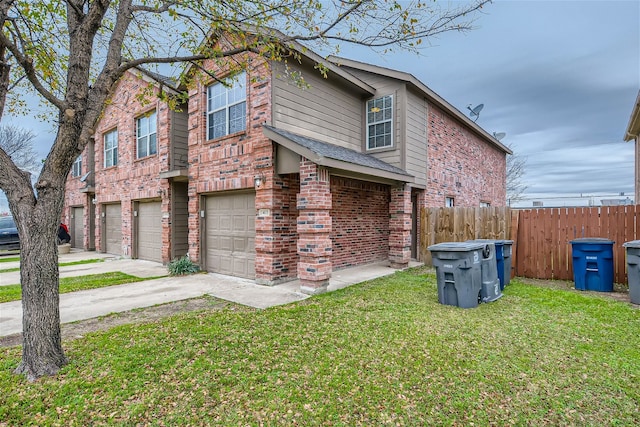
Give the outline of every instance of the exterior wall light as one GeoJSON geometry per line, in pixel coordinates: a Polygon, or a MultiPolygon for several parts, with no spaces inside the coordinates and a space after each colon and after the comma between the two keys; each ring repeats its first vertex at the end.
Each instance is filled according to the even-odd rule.
{"type": "Polygon", "coordinates": [[[256,189],[260,188],[264,183],[265,179],[263,175],[256,175],[254,178],[254,185],[256,189]]]}

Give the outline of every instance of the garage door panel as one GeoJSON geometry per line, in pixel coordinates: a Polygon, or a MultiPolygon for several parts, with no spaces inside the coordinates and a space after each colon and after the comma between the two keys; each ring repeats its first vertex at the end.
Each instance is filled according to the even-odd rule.
{"type": "MultiPolygon", "coordinates": [[[[218,224],[218,232],[232,233],[233,232],[231,219],[228,217],[219,217],[218,224]]],[[[225,213],[220,211],[220,215],[225,215],[225,213]]]]}
{"type": "Polygon", "coordinates": [[[77,208],[73,208],[73,221],[71,233],[71,243],[74,248],[84,248],[84,208],[80,207],[75,207],[77,208]]]}
{"type": "Polygon", "coordinates": [[[218,238],[214,241],[218,241],[216,246],[219,250],[224,251],[230,252],[234,251],[233,240],[233,238],[229,236],[218,236],[218,238]]]}
{"type": "Polygon", "coordinates": [[[108,205],[105,205],[105,230],[106,234],[105,239],[105,252],[117,255],[122,255],[122,229],[121,206],[120,204],[112,204],[108,205]]]}
{"type": "Polygon", "coordinates": [[[206,233],[206,264],[209,271],[242,277],[251,278],[255,277],[255,194],[243,193],[208,196],[205,201],[206,217],[205,223],[206,233]]]}
{"type": "Polygon", "coordinates": [[[162,223],[161,202],[140,202],[137,207],[137,257],[140,259],[162,262],[162,223]]]}

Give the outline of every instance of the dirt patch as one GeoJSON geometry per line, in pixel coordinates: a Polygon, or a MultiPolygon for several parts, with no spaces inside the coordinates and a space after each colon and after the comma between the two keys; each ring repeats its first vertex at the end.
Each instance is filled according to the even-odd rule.
{"type": "MultiPolygon", "coordinates": [[[[144,323],[171,316],[176,314],[185,312],[209,310],[212,311],[219,310],[229,307],[239,307],[235,304],[208,296],[203,297],[174,302],[145,308],[143,308],[75,322],[63,324],[61,329],[63,341],[82,338],[87,334],[93,332],[107,330],[116,326],[134,323],[144,323]]],[[[0,347],[8,347],[22,345],[22,334],[15,334],[10,336],[0,337],[0,347]]]]}

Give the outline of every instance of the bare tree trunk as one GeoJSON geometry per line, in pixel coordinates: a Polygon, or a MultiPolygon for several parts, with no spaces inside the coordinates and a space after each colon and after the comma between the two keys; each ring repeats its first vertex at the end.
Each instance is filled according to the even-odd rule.
{"type": "MultiPolygon", "coordinates": [[[[68,362],[62,348],[59,307],[59,279],[57,246],[56,239],[60,213],[60,203],[49,196],[46,200],[38,199],[38,207],[18,206],[14,211],[16,222],[21,230],[21,272],[23,323],[23,359],[14,372],[24,374],[31,381],[46,375],[53,375],[68,362]]],[[[58,200],[62,197],[57,195],[58,200]]]]}

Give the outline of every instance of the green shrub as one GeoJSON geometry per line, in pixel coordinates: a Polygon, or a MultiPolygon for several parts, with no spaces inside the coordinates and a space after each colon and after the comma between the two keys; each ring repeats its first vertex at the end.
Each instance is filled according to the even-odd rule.
{"type": "Polygon", "coordinates": [[[199,268],[196,264],[191,261],[187,255],[183,256],[185,257],[177,258],[170,262],[167,267],[171,276],[175,276],[193,274],[199,272],[199,268]]]}

